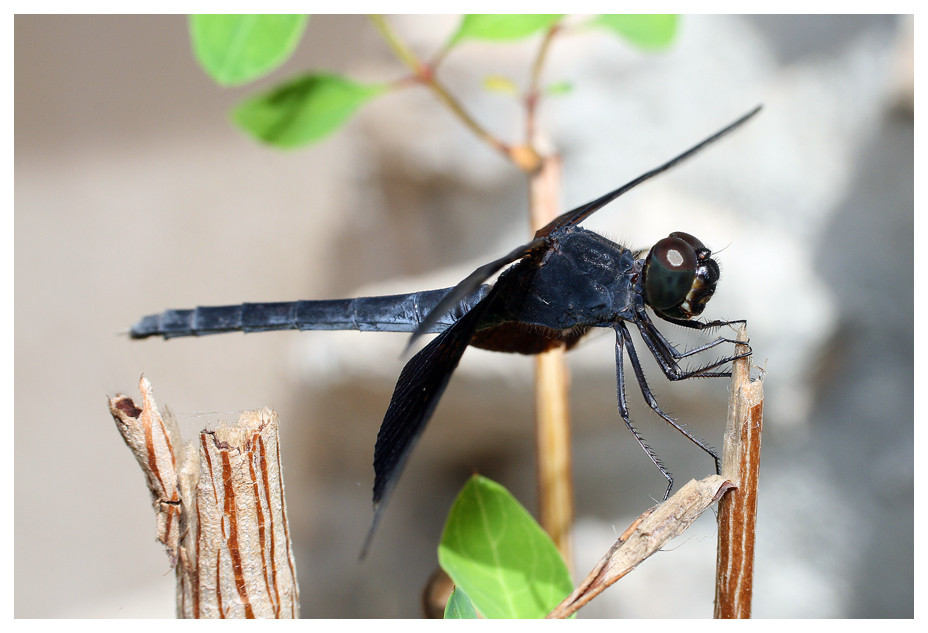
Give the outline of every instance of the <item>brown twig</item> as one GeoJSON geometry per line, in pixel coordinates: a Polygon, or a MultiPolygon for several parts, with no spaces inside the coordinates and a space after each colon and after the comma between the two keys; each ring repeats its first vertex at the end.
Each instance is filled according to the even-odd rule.
{"type": "MultiPolygon", "coordinates": [[[[751,613],[758,476],[763,418],[763,380],[750,380],[751,356],[733,362],[728,422],[724,440],[722,475],[732,483],[733,487],[720,501],[718,519],[718,540],[715,609],[714,618],[749,618],[751,613]]],[[[738,341],[747,341],[746,330],[743,326],[738,333],[738,341]]],[[[746,346],[738,344],[735,353],[744,353],[750,350],[746,346]]]]}

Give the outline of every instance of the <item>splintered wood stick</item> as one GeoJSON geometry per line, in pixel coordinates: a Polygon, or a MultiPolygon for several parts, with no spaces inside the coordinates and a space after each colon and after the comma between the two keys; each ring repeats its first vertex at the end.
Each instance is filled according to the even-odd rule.
{"type": "Polygon", "coordinates": [[[692,480],[666,501],[647,510],[633,521],[589,574],[568,597],[549,614],[547,618],[567,618],[628,573],[674,538],[687,529],[730,485],[722,476],[712,475],[700,481],[692,480]]]}
{"type": "Polygon", "coordinates": [[[299,593],[289,532],[279,451],[277,414],[268,408],[244,412],[235,425],[218,424],[217,429],[201,431],[197,443],[182,444],[178,429],[171,418],[162,416],[154,399],[150,383],[143,377],[138,385],[142,395],[141,409],[127,396],[121,394],[109,399],[110,411],[122,435],[145,474],[157,520],[157,540],[164,545],[177,577],[177,616],[187,618],[299,618],[299,593]]]}
{"type": "MultiPolygon", "coordinates": [[[[722,475],[734,485],[719,502],[716,586],[714,618],[749,618],[751,614],[758,481],[763,421],[763,380],[750,380],[751,356],[733,362],[727,429],[724,437],[722,475]]],[[[746,328],[742,327],[738,334],[738,341],[747,342],[746,328]]],[[[735,346],[735,353],[744,353],[750,350],[744,343],[735,346]]]]}

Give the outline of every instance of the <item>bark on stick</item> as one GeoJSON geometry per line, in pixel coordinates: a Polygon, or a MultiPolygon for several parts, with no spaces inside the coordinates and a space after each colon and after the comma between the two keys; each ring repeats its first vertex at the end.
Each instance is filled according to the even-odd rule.
{"type": "Polygon", "coordinates": [[[170,418],[162,416],[154,399],[150,383],[143,376],[139,386],[142,396],[141,409],[127,396],[120,394],[109,400],[111,412],[122,435],[146,477],[156,515],[157,539],[164,545],[177,576],[177,616],[188,618],[294,618],[299,616],[299,594],[289,533],[278,442],[278,415],[268,408],[243,413],[235,425],[220,424],[213,430],[200,432],[197,442],[182,444],[178,429],[170,418]]]}

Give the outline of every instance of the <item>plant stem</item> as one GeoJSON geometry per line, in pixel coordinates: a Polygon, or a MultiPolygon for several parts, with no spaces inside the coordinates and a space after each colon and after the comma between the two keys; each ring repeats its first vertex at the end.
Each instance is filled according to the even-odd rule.
{"type": "MultiPolygon", "coordinates": [[[[724,439],[722,475],[734,485],[722,498],[719,504],[716,590],[714,618],[749,618],[751,613],[758,477],[763,419],[763,380],[751,381],[750,376],[751,356],[733,362],[728,424],[724,439]]],[[[738,341],[747,341],[746,330],[743,326],[738,334],[738,341]]],[[[746,345],[738,344],[735,353],[748,352],[746,345]]]]}
{"type": "MultiPolygon", "coordinates": [[[[573,522],[573,498],[569,404],[569,377],[565,359],[565,348],[561,346],[536,356],[535,397],[537,464],[539,488],[539,522],[557,546],[569,568],[572,568],[571,530],[573,522]]],[[[533,229],[537,229],[547,224],[558,214],[560,197],[561,167],[559,156],[550,156],[543,159],[541,169],[530,176],[530,200],[533,229]]]]}

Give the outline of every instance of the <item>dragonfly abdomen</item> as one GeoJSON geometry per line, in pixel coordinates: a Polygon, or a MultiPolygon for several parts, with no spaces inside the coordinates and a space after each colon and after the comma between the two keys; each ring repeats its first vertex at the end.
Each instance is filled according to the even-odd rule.
{"type": "MultiPolygon", "coordinates": [[[[412,332],[425,317],[451,289],[447,288],[408,294],[347,299],[264,303],[247,303],[236,305],[205,307],[182,310],[170,310],[144,317],[130,329],[130,337],[138,339],[157,336],[168,338],[205,335],[228,332],[257,332],[292,329],[301,330],[340,330],[412,332]]],[[[488,292],[489,286],[482,286],[439,319],[428,331],[433,333],[442,331],[471,309],[488,292]]]]}

